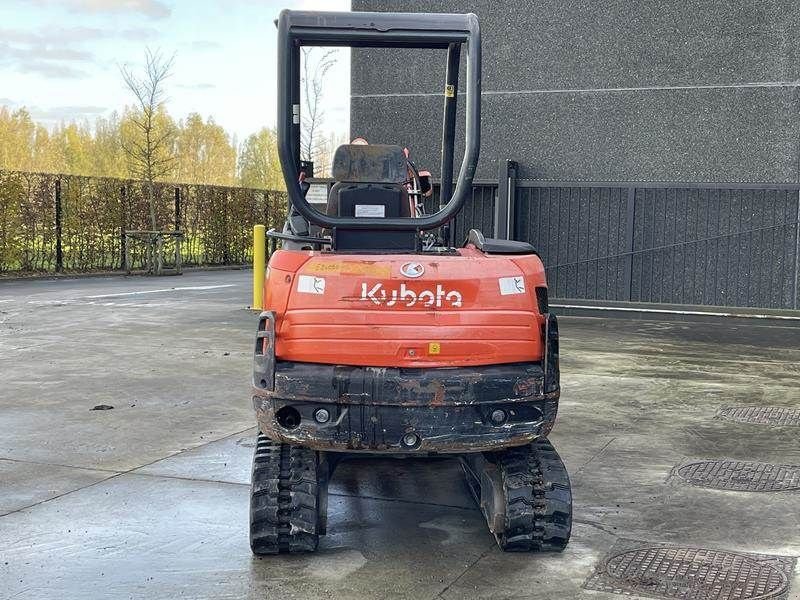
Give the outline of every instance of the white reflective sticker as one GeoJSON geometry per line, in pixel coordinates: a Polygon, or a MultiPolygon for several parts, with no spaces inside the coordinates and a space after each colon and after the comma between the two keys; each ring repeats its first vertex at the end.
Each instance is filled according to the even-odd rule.
{"type": "Polygon", "coordinates": [[[299,275],[298,282],[297,291],[302,293],[323,294],[325,289],[325,278],[305,275],[299,275]]]}
{"type": "Polygon", "coordinates": [[[518,277],[506,277],[498,279],[500,291],[501,295],[522,294],[525,293],[525,286],[524,277],[520,276],[518,277]]]}
{"type": "Polygon", "coordinates": [[[356,217],[385,217],[385,206],[381,205],[366,205],[356,204],[354,213],[356,217]]]}

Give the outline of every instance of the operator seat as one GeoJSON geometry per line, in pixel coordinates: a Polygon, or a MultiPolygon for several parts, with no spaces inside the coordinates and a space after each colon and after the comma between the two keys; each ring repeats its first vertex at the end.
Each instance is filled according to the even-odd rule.
{"type": "Polygon", "coordinates": [[[408,178],[406,157],[401,147],[394,145],[377,145],[347,144],[338,147],[334,156],[332,171],[333,178],[336,182],[330,189],[327,206],[327,214],[332,216],[351,217],[412,217],[405,183],[408,178]]]}

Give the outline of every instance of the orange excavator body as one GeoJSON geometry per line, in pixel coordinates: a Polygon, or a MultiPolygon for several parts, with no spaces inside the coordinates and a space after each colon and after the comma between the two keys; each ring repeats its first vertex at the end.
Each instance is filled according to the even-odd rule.
{"type": "Polygon", "coordinates": [[[536,254],[508,256],[486,254],[471,244],[450,254],[434,255],[406,254],[335,254],[311,251],[277,250],[271,257],[265,285],[266,309],[275,312],[275,355],[277,360],[372,367],[461,367],[539,361],[543,359],[545,316],[536,299],[546,298],[545,270],[536,254]]]}

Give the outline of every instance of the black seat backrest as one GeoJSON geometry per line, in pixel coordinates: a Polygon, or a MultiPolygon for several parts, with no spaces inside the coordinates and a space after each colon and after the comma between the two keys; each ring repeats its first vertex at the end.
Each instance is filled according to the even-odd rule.
{"type": "Polygon", "coordinates": [[[404,184],[407,178],[407,164],[405,155],[399,146],[391,145],[342,145],[336,151],[333,162],[332,175],[336,182],[329,193],[327,211],[328,215],[355,217],[411,217],[411,212],[407,191],[404,184]]]}

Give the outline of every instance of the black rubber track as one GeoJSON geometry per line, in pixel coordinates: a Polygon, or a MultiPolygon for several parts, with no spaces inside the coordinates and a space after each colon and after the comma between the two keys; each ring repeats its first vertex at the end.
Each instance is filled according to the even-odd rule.
{"type": "Polygon", "coordinates": [[[275,442],[259,433],[253,460],[250,506],[250,543],[253,553],[260,555],[281,553],[310,552],[316,550],[319,539],[318,530],[318,464],[316,451],[275,442]]]}
{"type": "Polygon", "coordinates": [[[542,439],[530,445],[498,452],[496,464],[500,470],[506,501],[506,529],[502,534],[496,536],[499,546],[505,551],[532,552],[562,551],[569,541],[572,521],[572,500],[570,484],[567,472],[558,454],[548,440],[542,439]]]}

